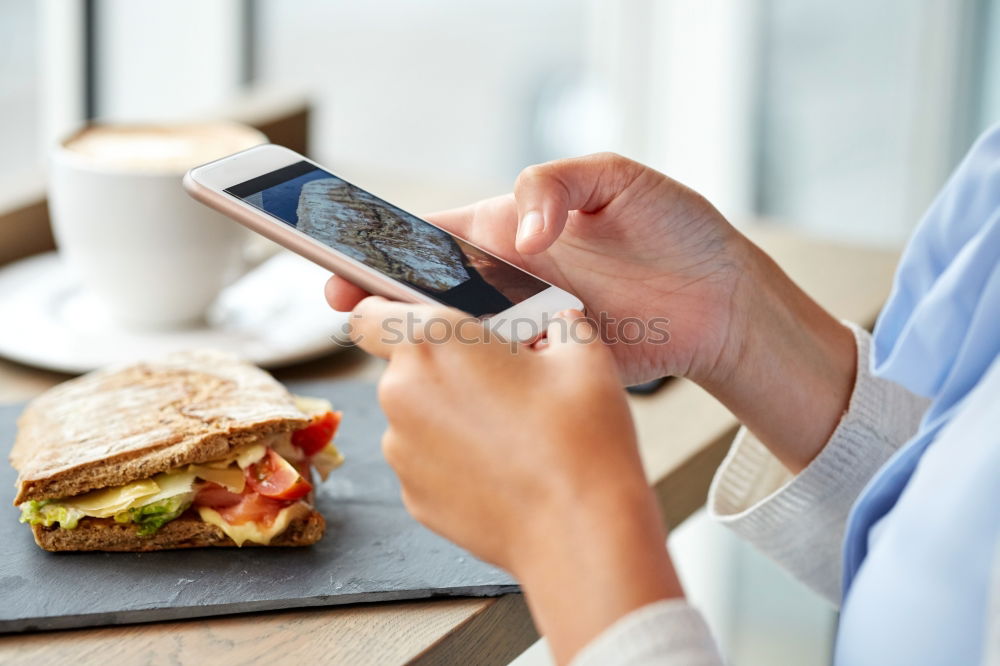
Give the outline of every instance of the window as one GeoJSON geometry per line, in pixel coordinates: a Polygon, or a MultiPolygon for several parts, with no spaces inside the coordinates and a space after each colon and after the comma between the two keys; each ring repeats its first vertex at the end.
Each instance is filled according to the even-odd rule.
{"type": "Polygon", "coordinates": [[[307,0],[291,3],[280,0],[259,0],[256,15],[258,85],[305,90],[315,104],[313,147],[316,158],[336,168],[385,174],[387,180],[433,183],[446,188],[461,182],[491,194],[510,187],[518,171],[535,157],[530,134],[540,96],[553,82],[580,69],[587,39],[587,4],[572,0],[434,0],[416,3],[406,0],[365,3],[336,0],[307,0]]]}
{"type": "Polygon", "coordinates": [[[241,0],[173,0],[166,2],[151,0],[97,0],[91,2],[94,69],[94,115],[101,119],[131,121],[170,121],[209,113],[232,101],[242,91],[245,75],[244,51],[246,3],[241,0]]]}
{"type": "Polygon", "coordinates": [[[833,3],[822,0],[769,0],[761,4],[761,69],[759,99],[758,173],[757,202],[759,212],[823,235],[894,244],[902,244],[949,173],[985,124],[977,115],[989,90],[979,76],[988,48],[988,2],[923,3],[893,0],[874,3],[852,0],[833,3]]]}
{"type": "Polygon", "coordinates": [[[42,123],[40,78],[40,39],[43,6],[39,3],[16,0],[0,0],[0,70],[0,173],[0,202],[16,199],[18,194],[38,179],[42,166],[42,123]]]}
{"type": "Polygon", "coordinates": [[[152,0],[0,0],[0,121],[0,208],[8,207],[26,195],[36,196],[43,181],[45,155],[52,144],[90,116],[113,121],[176,120],[219,109],[239,95],[248,77],[245,44],[248,37],[248,3],[244,0],[220,0],[210,3],[188,0],[163,3],[152,0]]]}

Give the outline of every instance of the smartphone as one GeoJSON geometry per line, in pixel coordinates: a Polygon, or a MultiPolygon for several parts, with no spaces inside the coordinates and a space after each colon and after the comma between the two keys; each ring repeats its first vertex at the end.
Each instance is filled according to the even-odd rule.
{"type": "Polygon", "coordinates": [[[184,189],[195,199],[374,294],[406,302],[444,304],[483,319],[493,332],[507,340],[528,342],[539,337],[552,315],[564,309],[582,309],[582,303],[573,295],[412,214],[405,211],[356,186],[290,149],[271,144],[264,144],[191,169],[184,177],[184,189]]]}

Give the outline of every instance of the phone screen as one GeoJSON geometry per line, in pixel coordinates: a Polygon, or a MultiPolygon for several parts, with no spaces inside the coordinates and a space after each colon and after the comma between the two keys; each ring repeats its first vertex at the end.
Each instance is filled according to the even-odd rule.
{"type": "Polygon", "coordinates": [[[240,199],[306,234],[312,238],[356,260],[445,304],[462,310],[477,317],[500,312],[548,288],[548,284],[346,181],[306,161],[302,161],[228,188],[225,192],[240,199]]]}

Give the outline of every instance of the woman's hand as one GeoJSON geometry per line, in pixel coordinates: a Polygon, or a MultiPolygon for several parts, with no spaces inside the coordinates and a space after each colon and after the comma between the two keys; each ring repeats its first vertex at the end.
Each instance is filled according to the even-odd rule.
{"type": "MultiPolygon", "coordinates": [[[[528,167],[518,178],[513,194],[487,200],[465,208],[429,216],[430,221],[575,294],[586,304],[589,317],[610,322],[601,333],[614,351],[624,383],[632,384],[668,375],[707,376],[730,364],[733,348],[726,341],[740,338],[745,315],[739,310],[747,242],[703,197],[656,171],[615,154],[600,154],[528,167]],[[652,342],[616,343],[616,332],[635,337],[635,329],[617,330],[617,323],[629,318],[648,322],[668,318],[669,345],[654,330],[652,342]]],[[[332,307],[346,312],[367,294],[339,278],[332,278],[326,292],[332,307]]]]}
{"type": "MultiPolygon", "coordinates": [[[[855,347],[852,334],[789,280],[775,263],[731,226],[703,197],[660,173],[614,154],[601,154],[531,166],[518,177],[514,193],[430,217],[436,224],[489,250],[580,297],[592,319],[610,322],[601,332],[613,352],[621,378],[627,385],[665,375],[686,376],[706,388],[750,428],[790,470],[798,472],[814,458],[832,433],[848,403],[854,379],[855,347]],[[634,329],[616,330],[617,324],[638,318],[654,335],[634,344],[615,341],[616,332],[634,336],[634,329]],[[663,318],[668,319],[669,341],[659,334],[663,318]]],[[[334,308],[347,311],[367,294],[336,276],[327,285],[327,299],[334,308]]]]}
{"type": "Polygon", "coordinates": [[[390,360],[379,386],[379,399],[390,423],[382,444],[385,457],[399,475],[405,506],[417,520],[481,558],[507,569],[521,581],[537,620],[562,662],[618,617],[649,602],[682,594],[665,549],[665,535],[640,463],[632,422],[612,356],[588,321],[578,313],[559,318],[550,325],[547,345],[533,349],[490,338],[480,322],[451,309],[406,305],[371,297],[356,307],[351,333],[363,348],[390,360]],[[401,328],[409,317],[409,331],[401,328]]]}

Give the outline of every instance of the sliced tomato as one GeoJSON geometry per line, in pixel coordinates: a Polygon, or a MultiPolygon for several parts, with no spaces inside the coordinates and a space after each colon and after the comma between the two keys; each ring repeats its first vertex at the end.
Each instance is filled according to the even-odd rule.
{"type": "Polygon", "coordinates": [[[233,506],[240,503],[243,499],[243,495],[231,492],[226,488],[213,482],[204,482],[199,489],[194,502],[198,505],[213,508],[220,508],[233,506]]]}
{"type": "Polygon", "coordinates": [[[309,425],[292,433],[292,443],[307,456],[313,456],[325,447],[333,438],[341,421],[342,416],[341,412],[328,411],[315,417],[309,425]]]}
{"type": "Polygon", "coordinates": [[[272,449],[268,448],[266,456],[246,469],[246,475],[247,485],[254,491],[267,498],[281,500],[294,500],[304,497],[312,490],[312,486],[300,473],[297,469],[272,449]]]}
{"type": "Polygon", "coordinates": [[[225,521],[233,525],[237,525],[252,522],[265,526],[272,525],[276,517],[281,510],[291,504],[291,502],[278,500],[265,497],[253,491],[242,494],[240,503],[231,506],[214,508],[225,521]]]}
{"type": "Polygon", "coordinates": [[[264,497],[247,487],[242,494],[233,493],[221,485],[206,481],[198,491],[195,500],[195,505],[211,508],[218,512],[222,518],[231,524],[235,525],[253,522],[268,526],[272,524],[278,513],[293,502],[264,497]]]}

